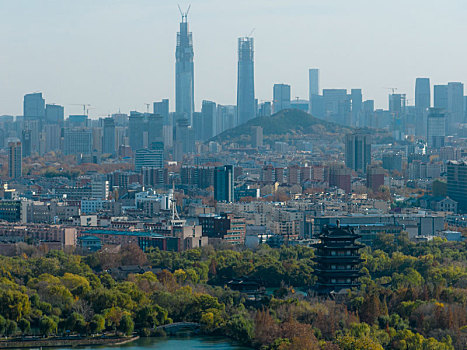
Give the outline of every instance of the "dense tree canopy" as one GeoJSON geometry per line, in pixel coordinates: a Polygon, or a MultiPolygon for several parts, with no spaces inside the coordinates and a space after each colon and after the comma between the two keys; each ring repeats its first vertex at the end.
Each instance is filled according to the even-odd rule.
{"type": "Polygon", "coordinates": [[[255,250],[206,247],[178,253],[153,250],[145,254],[134,247],[125,247],[123,254],[100,252],[84,257],[57,251],[46,253],[36,252],[15,257],[0,257],[0,334],[6,336],[33,334],[47,336],[71,333],[89,335],[104,333],[154,335],[158,326],[183,321],[199,323],[201,331],[207,334],[222,334],[254,347],[266,349],[427,349],[439,350],[464,349],[467,344],[467,248],[465,243],[449,243],[441,240],[420,244],[410,243],[404,235],[398,238],[388,235],[379,237],[372,248],[366,247],[363,252],[361,287],[339,300],[317,298],[298,291],[310,291],[315,281],[313,273],[313,249],[305,247],[285,247],[278,249],[262,246],[255,250]],[[225,287],[230,279],[247,276],[263,283],[269,294],[260,300],[249,300],[247,296],[225,287]],[[160,272],[129,275],[125,280],[115,280],[105,269],[117,265],[135,262],[160,268],[160,272]]]}

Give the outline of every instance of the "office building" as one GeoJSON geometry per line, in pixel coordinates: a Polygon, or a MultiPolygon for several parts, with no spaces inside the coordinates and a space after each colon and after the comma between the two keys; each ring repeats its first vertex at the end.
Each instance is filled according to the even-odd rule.
{"type": "Polygon", "coordinates": [[[447,194],[450,198],[458,203],[458,209],[462,212],[467,212],[467,163],[466,159],[461,161],[449,161],[447,164],[447,194]]]}
{"type": "Polygon", "coordinates": [[[8,143],[9,156],[8,160],[9,172],[9,179],[20,179],[22,176],[22,143],[18,140],[14,141],[8,143]]]}
{"type": "Polygon", "coordinates": [[[113,118],[105,118],[103,121],[103,132],[102,149],[102,153],[105,154],[115,155],[116,151],[116,138],[115,123],[113,118]]]}
{"type": "Polygon", "coordinates": [[[188,12],[187,13],[182,14],[182,20],[180,23],[180,30],[177,34],[176,59],[176,79],[175,83],[176,91],[176,113],[181,115],[189,121],[189,125],[192,125],[193,121],[194,103],[194,65],[193,60],[194,54],[193,47],[192,34],[189,30],[187,19],[188,12]]]}
{"type": "Polygon", "coordinates": [[[238,68],[237,91],[237,121],[238,125],[245,123],[251,119],[255,118],[256,113],[255,102],[254,79],[254,40],[250,37],[243,37],[238,39],[238,68]]]}
{"type": "Polygon", "coordinates": [[[23,129],[21,132],[22,153],[22,156],[25,157],[29,157],[31,154],[32,147],[31,144],[31,131],[26,129],[23,129]]]}
{"type": "Polygon", "coordinates": [[[148,144],[150,148],[152,143],[157,142],[163,142],[163,126],[164,120],[162,116],[156,114],[152,114],[147,116],[147,122],[148,144]]]}
{"type": "Polygon", "coordinates": [[[419,136],[426,135],[427,115],[427,111],[431,104],[430,82],[429,78],[417,78],[415,86],[415,103],[414,118],[411,120],[414,124],[414,131],[415,135],[419,136]]]}
{"type": "Polygon", "coordinates": [[[104,177],[103,177],[98,176],[91,180],[91,199],[104,200],[108,200],[109,198],[110,192],[109,181],[104,177]]]}
{"type": "Polygon", "coordinates": [[[402,163],[403,158],[401,153],[386,153],[382,155],[382,167],[387,170],[391,171],[395,171],[402,172],[402,163]]]}
{"type": "Polygon", "coordinates": [[[129,122],[129,118],[127,114],[121,113],[114,113],[116,114],[112,114],[112,118],[113,118],[117,127],[128,127],[129,122]]]}
{"type": "Polygon", "coordinates": [[[273,107],[274,113],[278,113],[282,110],[290,108],[291,98],[291,90],[290,85],[284,84],[274,84],[273,91],[273,107]]]}
{"type": "Polygon", "coordinates": [[[310,70],[309,68],[309,98],[310,102],[312,100],[312,96],[317,95],[319,95],[319,69],[315,68],[311,68],[310,70]]]}
{"type": "Polygon", "coordinates": [[[375,112],[374,104],[374,100],[365,100],[363,103],[363,114],[362,127],[376,127],[375,112]]]}
{"type": "Polygon", "coordinates": [[[204,128],[204,123],[203,114],[200,112],[194,112],[193,115],[193,123],[192,127],[194,131],[194,135],[195,141],[205,141],[204,139],[205,135],[204,128]]]}
{"type": "Polygon", "coordinates": [[[272,106],[271,102],[267,101],[260,104],[258,111],[258,117],[270,117],[272,114],[272,106]]]}
{"type": "Polygon", "coordinates": [[[211,239],[221,239],[226,242],[232,244],[238,244],[243,245],[245,241],[246,231],[246,227],[245,218],[237,217],[233,214],[229,213],[221,213],[220,215],[210,214],[202,214],[198,217],[199,223],[202,227],[202,235],[211,239]]]}
{"type": "Polygon", "coordinates": [[[222,202],[234,202],[234,165],[226,165],[224,166],[216,167],[214,174],[214,200],[222,202]]]}
{"type": "Polygon", "coordinates": [[[429,78],[416,78],[415,93],[415,106],[417,110],[422,112],[427,110],[430,106],[431,105],[430,82],[429,78]]]}
{"type": "Polygon", "coordinates": [[[363,124],[362,117],[362,90],[360,89],[351,89],[351,95],[350,93],[351,103],[351,125],[353,126],[357,126],[362,127],[364,123],[363,124]]]}
{"type": "Polygon", "coordinates": [[[323,89],[323,98],[324,116],[325,120],[343,125],[350,125],[351,113],[351,101],[346,89],[323,89]]]}
{"type": "Polygon", "coordinates": [[[135,151],[144,147],[144,132],[146,131],[146,127],[143,114],[136,112],[131,112],[129,119],[129,144],[133,151],[135,151]]]}
{"type": "Polygon", "coordinates": [[[67,127],[72,128],[83,128],[88,127],[88,116],[86,115],[69,115],[67,121],[66,120],[67,127]]]}
{"type": "Polygon", "coordinates": [[[367,188],[372,190],[374,192],[378,192],[380,189],[384,184],[385,171],[384,170],[380,165],[374,164],[370,164],[372,165],[368,165],[367,170],[366,184],[367,188]]]}
{"type": "Polygon", "coordinates": [[[390,94],[389,97],[389,111],[391,115],[399,117],[405,113],[406,105],[406,95],[404,94],[390,94]]]}
{"type": "Polygon", "coordinates": [[[335,187],[339,188],[343,190],[347,193],[351,193],[351,170],[343,164],[336,163],[331,165],[328,170],[328,181],[330,187],[335,187]]]}
{"type": "Polygon", "coordinates": [[[448,109],[448,86],[446,85],[435,85],[434,88],[434,108],[440,109],[444,109],[446,112],[448,109]]]}
{"type": "Polygon", "coordinates": [[[260,126],[253,126],[252,129],[252,145],[254,148],[258,148],[263,147],[263,128],[260,126]]]}
{"type": "Polygon", "coordinates": [[[445,143],[446,129],[446,115],[444,110],[434,108],[430,108],[428,113],[427,120],[427,143],[428,147],[438,149],[444,147],[445,143]]]}
{"type": "Polygon", "coordinates": [[[309,113],[314,116],[318,118],[324,118],[324,111],[323,98],[320,94],[319,87],[319,69],[315,68],[311,68],[309,71],[309,113]]]}
{"type": "MultiPolygon", "coordinates": [[[[202,116],[202,131],[201,133],[203,141],[210,139],[216,135],[217,127],[217,114],[216,103],[211,101],[203,100],[202,103],[202,108],[201,112],[202,116]]],[[[196,134],[196,129],[195,132],[196,134]]]]}
{"type": "Polygon", "coordinates": [[[195,138],[194,129],[190,125],[188,119],[180,119],[176,121],[174,147],[174,157],[176,161],[182,161],[185,154],[193,153],[195,149],[195,138]]]}
{"type": "Polygon", "coordinates": [[[43,131],[45,135],[45,152],[56,151],[60,150],[61,138],[61,128],[59,124],[45,124],[43,127],[43,131]]]}
{"type": "Polygon", "coordinates": [[[135,171],[140,172],[143,167],[148,168],[164,168],[164,150],[159,147],[155,149],[140,149],[136,150],[135,155],[135,171]]]}
{"type": "Polygon", "coordinates": [[[448,90],[448,129],[451,134],[456,133],[458,125],[464,123],[464,85],[459,82],[449,82],[447,90],[448,90]]]}
{"type": "Polygon", "coordinates": [[[153,107],[153,113],[157,115],[159,115],[163,117],[163,125],[172,125],[172,123],[170,120],[169,105],[169,101],[168,99],[164,99],[158,102],[154,102],[153,107]]]}
{"type": "Polygon", "coordinates": [[[352,134],[347,134],[345,140],[345,161],[347,167],[361,173],[365,173],[367,167],[371,162],[371,136],[367,134],[357,132],[352,134]]]}
{"type": "MultiPolygon", "coordinates": [[[[28,222],[28,201],[22,200],[0,200],[0,221],[15,222],[24,224],[28,222]]],[[[8,232],[2,231],[4,232],[0,232],[0,235],[3,236],[8,232]]],[[[5,237],[0,237],[4,240],[5,240],[5,237]]],[[[27,234],[31,234],[30,230],[27,234]]],[[[17,234],[14,236],[18,236],[17,234]]]]}
{"type": "Polygon", "coordinates": [[[217,105],[217,134],[219,134],[226,130],[233,128],[237,125],[237,114],[235,105],[217,105]]]}
{"type": "Polygon", "coordinates": [[[64,107],[59,105],[51,104],[47,104],[45,110],[45,122],[48,124],[58,124],[63,127],[64,121],[64,107]]]}
{"type": "Polygon", "coordinates": [[[77,156],[82,155],[91,155],[93,147],[92,138],[92,130],[83,128],[74,128],[72,129],[65,129],[64,134],[64,155],[75,155],[77,156]]]}
{"type": "Polygon", "coordinates": [[[25,118],[22,122],[22,133],[23,139],[22,137],[23,149],[23,156],[28,156],[36,152],[39,152],[40,146],[40,139],[41,123],[40,119],[36,118],[25,118]]]}
{"type": "Polygon", "coordinates": [[[45,101],[42,96],[42,93],[33,93],[24,95],[23,108],[23,114],[26,119],[37,119],[43,121],[45,117],[45,101]]]}

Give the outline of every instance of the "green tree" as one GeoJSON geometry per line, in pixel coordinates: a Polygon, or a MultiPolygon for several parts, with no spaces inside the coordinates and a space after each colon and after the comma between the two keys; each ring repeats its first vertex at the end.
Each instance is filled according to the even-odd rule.
{"type": "Polygon", "coordinates": [[[121,319],[118,328],[118,330],[124,334],[128,336],[132,334],[134,329],[134,324],[133,320],[129,314],[124,314],[121,319]]]}
{"type": "Polygon", "coordinates": [[[42,335],[44,336],[48,336],[56,332],[57,330],[57,324],[52,318],[47,316],[43,316],[40,320],[39,324],[39,328],[42,335]]]}
{"type": "Polygon", "coordinates": [[[66,320],[65,324],[68,330],[82,334],[86,333],[87,327],[86,321],[82,315],[77,313],[78,312],[73,312],[66,320]]]}
{"type": "Polygon", "coordinates": [[[1,315],[0,316],[0,335],[4,335],[5,334],[7,322],[5,318],[1,315]]]}
{"type": "Polygon", "coordinates": [[[249,315],[245,313],[234,313],[229,319],[226,324],[225,327],[226,334],[236,340],[244,343],[249,344],[252,340],[254,336],[254,325],[253,321],[249,315]]]}
{"type": "Polygon", "coordinates": [[[12,336],[16,334],[17,330],[17,324],[15,321],[11,320],[7,320],[6,324],[5,335],[10,336],[12,336]]]}
{"type": "Polygon", "coordinates": [[[346,335],[337,337],[336,342],[339,346],[341,350],[383,350],[383,347],[368,336],[357,338],[353,336],[349,335],[346,335]]]}
{"type": "Polygon", "coordinates": [[[105,328],[105,319],[102,315],[98,314],[94,315],[89,324],[90,330],[92,334],[101,333],[105,328]]]}
{"type": "Polygon", "coordinates": [[[30,331],[30,322],[26,319],[23,318],[19,320],[18,325],[19,329],[20,329],[22,334],[25,335],[29,333],[30,331]]]}

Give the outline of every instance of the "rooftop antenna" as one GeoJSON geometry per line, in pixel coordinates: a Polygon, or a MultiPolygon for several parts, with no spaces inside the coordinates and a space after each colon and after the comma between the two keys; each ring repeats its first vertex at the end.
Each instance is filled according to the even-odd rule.
{"type": "Polygon", "coordinates": [[[190,4],[185,12],[183,12],[179,4],[178,5],[178,6],[180,13],[182,17],[182,22],[187,22],[187,17],[191,7],[191,4],[190,4]]]}

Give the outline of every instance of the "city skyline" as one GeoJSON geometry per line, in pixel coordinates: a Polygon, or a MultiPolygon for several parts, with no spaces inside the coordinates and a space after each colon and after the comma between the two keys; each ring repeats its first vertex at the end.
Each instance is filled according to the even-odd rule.
{"type": "MultiPolygon", "coordinates": [[[[399,93],[406,93],[409,103],[413,104],[415,77],[429,77],[432,85],[445,84],[450,81],[466,81],[467,77],[459,68],[463,57],[458,47],[441,40],[452,31],[459,32],[465,24],[457,22],[466,9],[460,2],[453,2],[435,10],[423,9],[428,17],[420,16],[409,20],[410,14],[417,9],[418,0],[406,7],[404,13],[395,13],[396,4],[374,6],[357,0],[350,6],[341,1],[330,4],[296,1],[292,7],[283,2],[271,5],[261,0],[249,6],[244,0],[234,4],[223,2],[222,6],[214,6],[219,2],[205,0],[193,2],[189,20],[194,37],[195,57],[195,107],[199,112],[202,100],[211,100],[221,104],[235,104],[237,65],[236,40],[255,27],[255,93],[260,101],[272,99],[272,84],[282,82],[291,85],[292,97],[306,98],[308,94],[308,69],[314,67],[320,68],[321,88],[361,88],[365,99],[375,99],[377,108],[387,108],[387,87],[397,87],[399,93]],[[443,27],[438,20],[436,34],[426,23],[421,29],[408,31],[420,21],[434,19],[439,11],[447,11],[452,14],[449,25],[443,27]],[[367,17],[365,25],[353,23],[344,36],[339,30],[361,15],[356,12],[364,6],[367,17]],[[352,38],[372,47],[371,55],[359,53],[358,45],[348,46],[352,38]],[[378,38],[367,29],[372,22],[380,30],[378,38]],[[439,64],[448,50],[451,54],[449,64],[439,64]],[[425,41],[437,46],[437,52],[426,48],[425,41]],[[407,32],[402,44],[397,41],[404,28],[407,32]],[[286,30],[274,25],[274,21],[280,19],[286,30]],[[396,20],[396,27],[383,27],[392,20],[396,20]],[[298,33],[310,41],[294,40],[298,33]],[[376,14],[386,11],[384,20],[376,14]],[[291,60],[287,52],[295,52],[291,60]],[[419,38],[416,46],[411,39],[419,38]],[[374,16],[367,16],[377,8],[374,16]],[[407,64],[407,56],[413,57],[407,64]],[[378,17],[382,24],[375,23],[378,17]]],[[[89,112],[92,117],[133,110],[145,111],[145,104],[166,98],[170,98],[170,110],[175,110],[174,85],[175,39],[180,17],[176,4],[158,4],[147,1],[130,2],[126,1],[92,3],[85,1],[75,4],[68,1],[46,1],[40,5],[25,0],[16,2],[0,1],[4,13],[12,13],[0,23],[0,29],[7,34],[0,41],[3,53],[0,57],[0,77],[4,82],[0,88],[0,114],[21,115],[22,95],[41,90],[48,101],[64,105],[67,114],[80,114],[81,108],[72,104],[91,104],[89,112]],[[20,15],[24,26],[20,29],[14,26],[20,15]],[[66,28],[60,32],[55,31],[57,27],[66,28]],[[71,23],[64,27],[62,22],[71,23]],[[46,19],[40,13],[49,15],[46,19]]]]}

